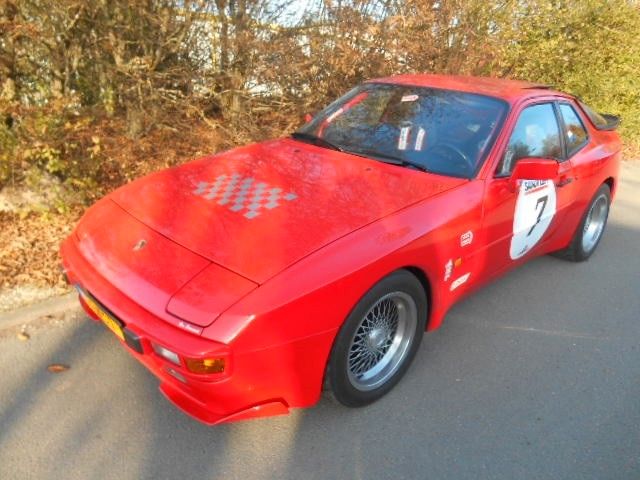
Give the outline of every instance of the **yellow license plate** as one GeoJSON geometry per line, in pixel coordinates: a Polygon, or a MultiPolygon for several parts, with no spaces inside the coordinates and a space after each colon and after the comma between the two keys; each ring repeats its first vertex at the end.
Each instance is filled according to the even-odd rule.
{"type": "Polygon", "coordinates": [[[80,290],[82,297],[85,302],[89,307],[112,332],[122,340],[124,341],[124,334],[122,328],[119,323],[87,294],[80,290]]]}

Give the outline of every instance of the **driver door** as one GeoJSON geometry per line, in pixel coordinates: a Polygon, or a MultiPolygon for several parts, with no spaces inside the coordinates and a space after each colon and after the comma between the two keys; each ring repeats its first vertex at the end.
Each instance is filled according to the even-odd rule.
{"type": "Polygon", "coordinates": [[[564,139],[561,133],[558,111],[555,100],[527,104],[521,108],[504,152],[493,176],[487,179],[485,195],[483,227],[487,242],[487,259],[488,273],[498,273],[527,258],[549,239],[562,220],[571,201],[575,184],[570,161],[566,160],[564,139]],[[526,180],[514,181],[509,177],[518,160],[527,157],[536,157],[556,160],[559,164],[559,173],[557,178],[546,180],[526,180]]]}

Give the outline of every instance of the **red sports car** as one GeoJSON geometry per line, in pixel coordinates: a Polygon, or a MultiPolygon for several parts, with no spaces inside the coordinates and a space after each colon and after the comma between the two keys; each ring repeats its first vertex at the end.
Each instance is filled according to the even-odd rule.
{"type": "Polygon", "coordinates": [[[574,97],[539,84],[482,78],[421,75],[402,75],[365,82],[328,106],[289,137],[239,148],[152,174],[116,190],[90,208],[62,247],[63,267],[88,314],[110,328],[132,354],[160,379],[160,390],[181,410],[208,424],[283,413],[317,403],[324,385],[345,406],[363,406],[388,393],[408,369],[425,331],[437,329],[449,308],[472,290],[535,256],[554,252],[568,260],[584,261],[594,252],[602,236],[617,183],[621,148],[615,116],[598,114],[574,97]]]}

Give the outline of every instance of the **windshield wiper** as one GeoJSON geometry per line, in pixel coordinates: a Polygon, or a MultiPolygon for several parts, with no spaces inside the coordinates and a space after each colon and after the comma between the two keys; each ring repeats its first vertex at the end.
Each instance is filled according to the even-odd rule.
{"type": "Polygon", "coordinates": [[[295,132],[291,134],[291,138],[303,141],[309,143],[339,151],[343,151],[343,148],[324,139],[315,135],[309,133],[301,132],[295,132]]]}
{"type": "Polygon", "coordinates": [[[393,155],[368,149],[360,149],[358,150],[348,151],[348,153],[352,153],[358,155],[368,157],[373,157],[385,163],[402,166],[408,166],[412,167],[421,171],[428,172],[428,169],[422,164],[393,155]]]}

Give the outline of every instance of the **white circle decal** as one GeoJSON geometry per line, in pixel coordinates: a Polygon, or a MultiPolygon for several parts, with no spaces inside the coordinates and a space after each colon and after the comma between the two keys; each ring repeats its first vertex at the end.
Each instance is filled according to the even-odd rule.
{"type": "Polygon", "coordinates": [[[516,202],[513,226],[513,235],[510,248],[510,257],[515,260],[523,256],[537,244],[547,230],[556,212],[556,194],[554,181],[548,180],[523,180],[520,185],[518,197],[516,202]]]}

